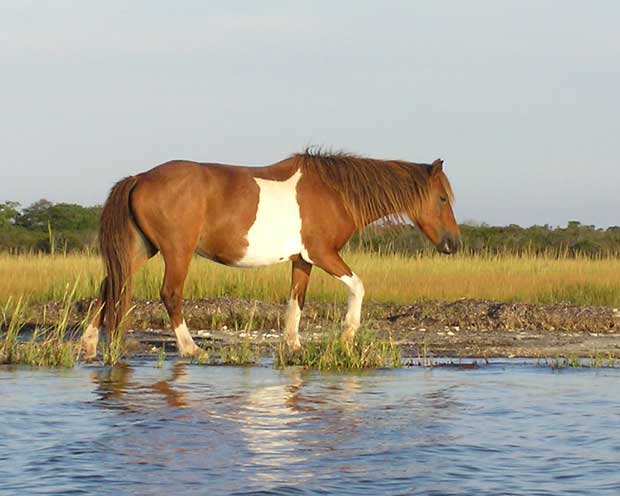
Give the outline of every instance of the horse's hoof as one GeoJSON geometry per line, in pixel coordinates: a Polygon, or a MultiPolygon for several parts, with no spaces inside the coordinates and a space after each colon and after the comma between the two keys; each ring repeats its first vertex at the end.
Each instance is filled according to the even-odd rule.
{"type": "Polygon", "coordinates": [[[289,350],[296,352],[300,350],[301,350],[302,347],[300,342],[301,341],[297,340],[292,342],[287,342],[286,345],[289,350]]]}
{"type": "Polygon", "coordinates": [[[347,332],[343,332],[340,336],[340,343],[342,347],[347,349],[351,348],[354,342],[354,334],[349,333],[347,332]]]}
{"type": "Polygon", "coordinates": [[[205,362],[208,360],[209,356],[208,352],[197,346],[190,350],[184,350],[180,352],[180,356],[194,359],[200,362],[205,362]]]}
{"type": "Polygon", "coordinates": [[[88,362],[95,361],[97,354],[96,345],[94,346],[89,343],[81,342],[78,348],[78,353],[81,357],[83,361],[88,362]]]}

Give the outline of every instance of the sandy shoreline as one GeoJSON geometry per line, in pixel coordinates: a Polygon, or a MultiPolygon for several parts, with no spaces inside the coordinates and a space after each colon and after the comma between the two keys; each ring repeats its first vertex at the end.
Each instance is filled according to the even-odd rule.
{"type": "MultiPolygon", "coordinates": [[[[471,299],[452,302],[438,301],[424,301],[406,305],[366,303],[363,314],[364,324],[380,337],[391,337],[415,355],[423,348],[436,356],[463,357],[554,357],[559,355],[591,356],[595,353],[620,355],[620,313],[616,308],[552,304],[539,305],[518,303],[505,303],[471,299]]],[[[276,304],[230,298],[211,298],[200,300],[185,300],[184,313],[189,327],[199,341],[214,341],[231,342],[248,337],[255,343],[271,346],[279,341],[286,308],[285,304],[276,304]]],[[[158,301],[136,301],[131,320],[132,336],[144,345],[154,345],[166,341],[172,349],[174,341],[163,304],[158,301]]],[[[345,305],[309,302],[304,310],[300,330],[302,340],[315,339],[337,327],[345,310],[345,305]]],[[[44,309],[47,322],[53,321],[60,308],[59,302],[31,306],[29,324],[40,324],[44,309]]],[[[85,300],[75,304],[72,320],[77,323],[87,312],[90,302],[85,300]]]]}

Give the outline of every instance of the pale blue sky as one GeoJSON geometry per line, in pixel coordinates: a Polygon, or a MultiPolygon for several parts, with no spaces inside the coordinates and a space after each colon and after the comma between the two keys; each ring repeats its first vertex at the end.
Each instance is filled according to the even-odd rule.
{"type": "Polygon", "coordinates": [[[100,203],[115,180],[173,158],[248,164],[270,164],[313,143],[375,157],[427,162],[442,156],[457,196],[456,212],[459,221],[474,220],[497,224],[563,224],[572,219],[601,226],[620,225],[620,116],[618,98],[620,83],[620,2],[611,1],[528,0],[510,1],[232,1],[2,0],[0,7],[0,201],[11,199],[27,204],[39,198],[87,204],[100,203]]]}

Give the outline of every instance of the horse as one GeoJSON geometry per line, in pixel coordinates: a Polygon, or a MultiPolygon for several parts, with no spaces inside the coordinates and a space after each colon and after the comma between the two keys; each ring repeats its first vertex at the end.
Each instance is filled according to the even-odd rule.
{"type": "Polygon", "coordinates": [[[166,264],[161,296],[168,313],[180,356],[196,356],[203,353],[192,338],[182,314],[182,292],[191,259],[195,253],[218,263],[233,267],[255,267],[291,261],[292,279],[285,321],[284,338],[289,348],[296,350],[301,347],[298,330],[311,270],[315,265],[341,281],[348,288],[348,303],[341,339],[344,343],[351,343],[360,324],[364,284],[338,254],[354,233],[386,217],[404,222],[413,221],[442,254],[454,254],[460,246],[460,233],[453,211],[453,193],[440,158],[429,164],[367,158],[349,154],[307,150],[268,166],[239,166],[178,160],[163,163],[148,171],[127,177],[114,185],[102,209],[99,238],[106,275],[102,283],[94,317],[82,336],[83,356],[87,359],[95,357],[100,329],[118,330],[130,304],[132,275],[149,259],[160,251],[166,264]]]}

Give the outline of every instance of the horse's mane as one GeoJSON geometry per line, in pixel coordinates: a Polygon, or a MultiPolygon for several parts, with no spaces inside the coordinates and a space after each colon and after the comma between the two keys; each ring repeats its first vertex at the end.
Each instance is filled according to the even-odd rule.
{"type": "MultiPolygon", "coordinates": [[[[327,185],[341,194],[346,208],[354,220],[357,229],[361,229],[371,222],[385,216],[391,216],[397,221],[406,222],[407,218],[414,220],[430,194],[430,175],[431,165],[413,163],[397,160],[380,160],[367,158],[340,152],[333,153],[307,149],[303,152],[294,156],[302,162],[300,166],[303,174],[312,174],[317,176],[327,185]]],[[[441,180],[451,202],[453,198],[452,190],[446,176],[441,172],[441,180]]]]}

